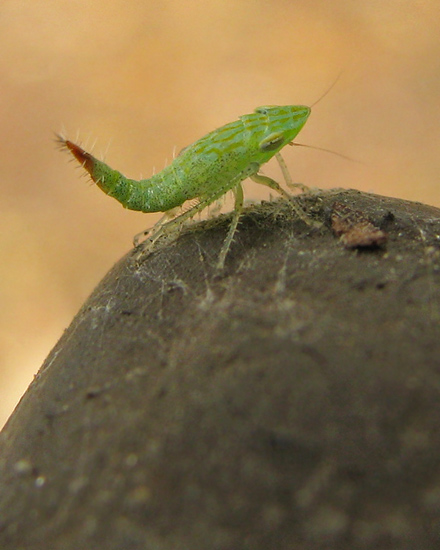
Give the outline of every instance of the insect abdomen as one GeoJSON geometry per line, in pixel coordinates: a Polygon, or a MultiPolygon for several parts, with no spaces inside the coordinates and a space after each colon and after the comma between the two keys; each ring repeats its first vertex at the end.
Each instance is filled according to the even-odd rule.
{"type": "Polygon", "coordinates": [[[151,178],[138,181],[127,178],[117,170],[112,170],[105,162],[100,161],[77,145],[60,137],[62,145],[68,148],[90,175],[92,179],[100,188],[104,192],[118,201],[126,208],[133,210],[145,212],[164,212],[182,204],[186,200],[195,197],[186,189],[184,173],[171,165],[151,178]],[[180,180],[175,178],[180,171],[180,180]]]}

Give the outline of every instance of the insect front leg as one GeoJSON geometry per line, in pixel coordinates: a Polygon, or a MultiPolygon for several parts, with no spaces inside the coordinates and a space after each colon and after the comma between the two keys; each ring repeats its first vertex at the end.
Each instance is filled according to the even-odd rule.
{"type": "Polygon", "coordinates": [[[287,186],[291,189],[299,188],[302,192],[306,192],[310,191],[309,187],[303,184],[299,183],[294,183],[292,180],[286,164],[283,158],[279,152],[275,156],[278,162],[282,172],[285,181],[287,186]]]}
{"type": "Polygon", "coordinates": [[[287,193],[276,181],[269,177],[259,174],[255,174],[250,176],[253,181],[260,184],[265,185],[275,190],[288,200],[292,208],[300,219],[308,225],[315,225],[315,222],[312,222],[301,208],[292,201],[292,196],[287,193]]]}
{"type": "Polygon", "coordinates": [[[269,177],[257,173],[250,176],[251,179],[257,183],[267,186],[275,190],[290,201],[291,197],[276,181],[269,177]]]}

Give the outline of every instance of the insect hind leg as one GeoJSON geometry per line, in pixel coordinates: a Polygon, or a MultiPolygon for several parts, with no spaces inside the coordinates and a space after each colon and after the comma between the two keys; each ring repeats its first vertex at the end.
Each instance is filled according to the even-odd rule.
{"type": "Polygon", "coordinates": [[[133,246],[136,247],[140,245],[142,240],[150,234],[154,235],[155,232],[160,229],[160,227],[164,224],[166,220],[172,218],[176,215],[177,209],[174,208],[165,212],[163,216],[151,227],[143,231],[136,234],[133,238],[133,246]]]}
{"type": "Polygon", "coordinates": [[[164,223],[164,221],[172,215],[175,211],[170,211],[160,218],[160,220],[149,230],[144,231],[134,236],[134,246],[141,246],[141,255],[145,249],[146,250],[150,249],[159,239],[165,236],[177,233],[185,222],[195,216],[197,213],[202,211],[207,205],[202,202],[195,205],[181,214],[164,223]],[[139,244],[139,240],[143,237],[149,235],[144,241],[139,244]]]}
{"type": "Polygon", "coordinates": [[[155,224],[151,230],[148,230],[136,235],[134,241],[136,246],[142,236],[150,234],[150,235],[144,242],[140,243],[141,250],[137,258],[146,250],[150,249],[160,238],[178,232],[185,222],[193,217],[222,196],[228,189],[222,188],[215,193],[205,198],[182,213],[165,223],[163,223],[164,219],[175,213],[176,209],[170,210],[155,224]]]}

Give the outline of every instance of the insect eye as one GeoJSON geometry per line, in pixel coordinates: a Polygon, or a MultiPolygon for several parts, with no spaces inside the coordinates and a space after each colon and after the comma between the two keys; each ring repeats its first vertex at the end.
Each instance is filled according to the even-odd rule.
{"type": "Polygon", "coordinates": [[[273,133],[261,141],[259,145],[260,150],[265,151],[272,151],[277,149],[283,144],[284,140],[283,134],[279,133],[273,133]]]}
{"type": "Polygon", "coordinates": [[[261,114],[266,115],[268,114],[268,110],[267,107],[259,107],[255,109],[254,112],[257,113],[261,114]]]}

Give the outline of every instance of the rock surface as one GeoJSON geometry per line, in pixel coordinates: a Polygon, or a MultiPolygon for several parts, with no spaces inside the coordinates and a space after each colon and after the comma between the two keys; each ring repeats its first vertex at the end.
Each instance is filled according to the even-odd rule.
{"type": "Polygon", "coordinates": [[[440,547],[440,210],[419,204],[351,191],[335,191],[301,196],[299,203],[322,227],[309,227],[296,217],[286,202],[264,203],[245,212],[221,277],[213,268],[228,226],[227,217],[197,225],[138,263],[133,251],[120,261],[97,287],[48,358],[11,417],[0,437],[0,549],[5,550],[276,550],[436,549],[440,547]],[[331,230],[334,211],[360,213],[382,238],[365,247],[346,248],[331,230]]]}

